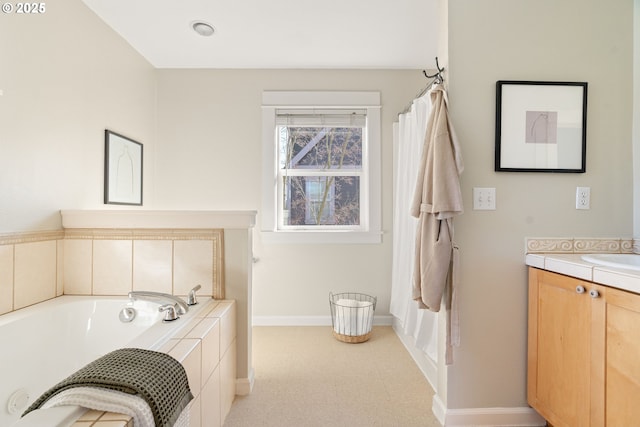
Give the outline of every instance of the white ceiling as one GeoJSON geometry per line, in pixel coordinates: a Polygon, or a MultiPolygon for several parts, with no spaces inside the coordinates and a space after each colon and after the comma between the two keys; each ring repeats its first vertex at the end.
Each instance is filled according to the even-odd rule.
{"type": "Polygon", "coordinates": [[[409,69],[434,68],[437,49],[438,0],[133,0],[83,0],[99,17],[125,39],[156,68],[362,68],[409,69]],[[212,37],[201,37],[192,30],[190,24],[197,19],[210,23],[217,30],[212,37]]]}

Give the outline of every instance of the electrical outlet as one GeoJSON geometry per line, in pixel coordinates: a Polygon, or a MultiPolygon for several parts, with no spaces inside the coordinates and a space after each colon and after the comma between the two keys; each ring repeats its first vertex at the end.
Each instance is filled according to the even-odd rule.
{"type": "Polygon", "coordinates": [[[576,209],[585,210],[590,209],[590,187],[577,187],[576,194],[576,209]]]}
{"type": "Polygon", "coordinates": [[[473,188],[473,210],[496,210],[496,188],[473,188]]]}

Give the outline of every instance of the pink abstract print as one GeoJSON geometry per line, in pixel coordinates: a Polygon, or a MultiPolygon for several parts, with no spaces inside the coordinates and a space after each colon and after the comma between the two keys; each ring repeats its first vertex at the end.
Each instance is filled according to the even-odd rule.
{"type": "Polygon", "coordinates": [[[558,113],[551,111],[526,111],[526,130],[525,143],[534,143],[557,144],[557,131],[558,113]]]}

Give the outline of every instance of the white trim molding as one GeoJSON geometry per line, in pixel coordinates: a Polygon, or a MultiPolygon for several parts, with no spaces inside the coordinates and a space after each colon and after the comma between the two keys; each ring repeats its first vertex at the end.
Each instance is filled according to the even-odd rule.
{"type": "MultiPolygon", "coordinates": [[[[332,326],[331,316],[253,316],[253,326],[332,326]]],[[[373,322],[373,326],[391,326],[392,324],[393,316],[389,315],[374,315],[373,322]]]]}
{"type": "Polygon", "coordinates": [[[255,381],[255,372],[252,366],[249,372],[248,378],[236,378],[236,395],[244,396],[248,395],[252,392],[255,381]]]}
{"type": "Polygon", "coordinates": [[[253,210],[239,211],[208,211],[134,210],[61,210],[63,228],[67,229],[74,228],[127,228],[150,229],[209,229],[213,228],[236,229],[249,229],[254,227],[257,211],[253,210]]]}
{"type": "Polygon", "coordinates": [[[433,389],[437,390],[437,374],[438,370],[436,362],[429,357],[426,353],[415,346],[415,338],[409,335],[407,335],[403,332],[403,328],[398,319],[392,316],[393,326],[394,331],[422,373],[430,384],[433,389]]]}
{"type": "Polygon", "coordinates": [[[263,142],[262,157],[262,198],[261,225],[262,239],[264,243],[325,244],[342,244],[346,243],[365,244],[378,244],[382,242],[382,205],[381,121],[380,93],[375,91],[264,91],[262,98],[262,138],[263,142]],[[366,173],[363,179],[365,187],[361,194],[363,207],[368,208],[361,218],[363,230],[281,230],[278,224],[277,155],[274,140],[276,121],[276,110],[280,108],[296,108],[301,109],[310,107],[335,108],[366,108],[366,142],[366,155],[362,158],[366,166],[366,173]]]}
{"type": "Polygon", "coordinates": [[[539,427],[546,426],[546,421],[533,409],[529,407],[503,408],[479,408],[447,409],[444,405],[440,398],[436,395],[433,400],[433,405],[432,410],[439,422],[445,427],[539,427]]]}

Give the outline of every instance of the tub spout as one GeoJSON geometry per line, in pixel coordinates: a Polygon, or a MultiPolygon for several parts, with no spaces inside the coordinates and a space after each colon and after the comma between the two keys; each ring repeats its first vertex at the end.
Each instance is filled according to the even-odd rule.
{"type": "Polygon", "coordinates": [[[128,297],[132,300],[140,299],[141,300],[157,300],[171,303],[176,304],[178,308],[177,311],[178,314],[185,314],[189,311],[189,307],[186,302],[179,297],[169,294],[157,292],[147,291],[132,291],[128,293],[128,297]]]}

